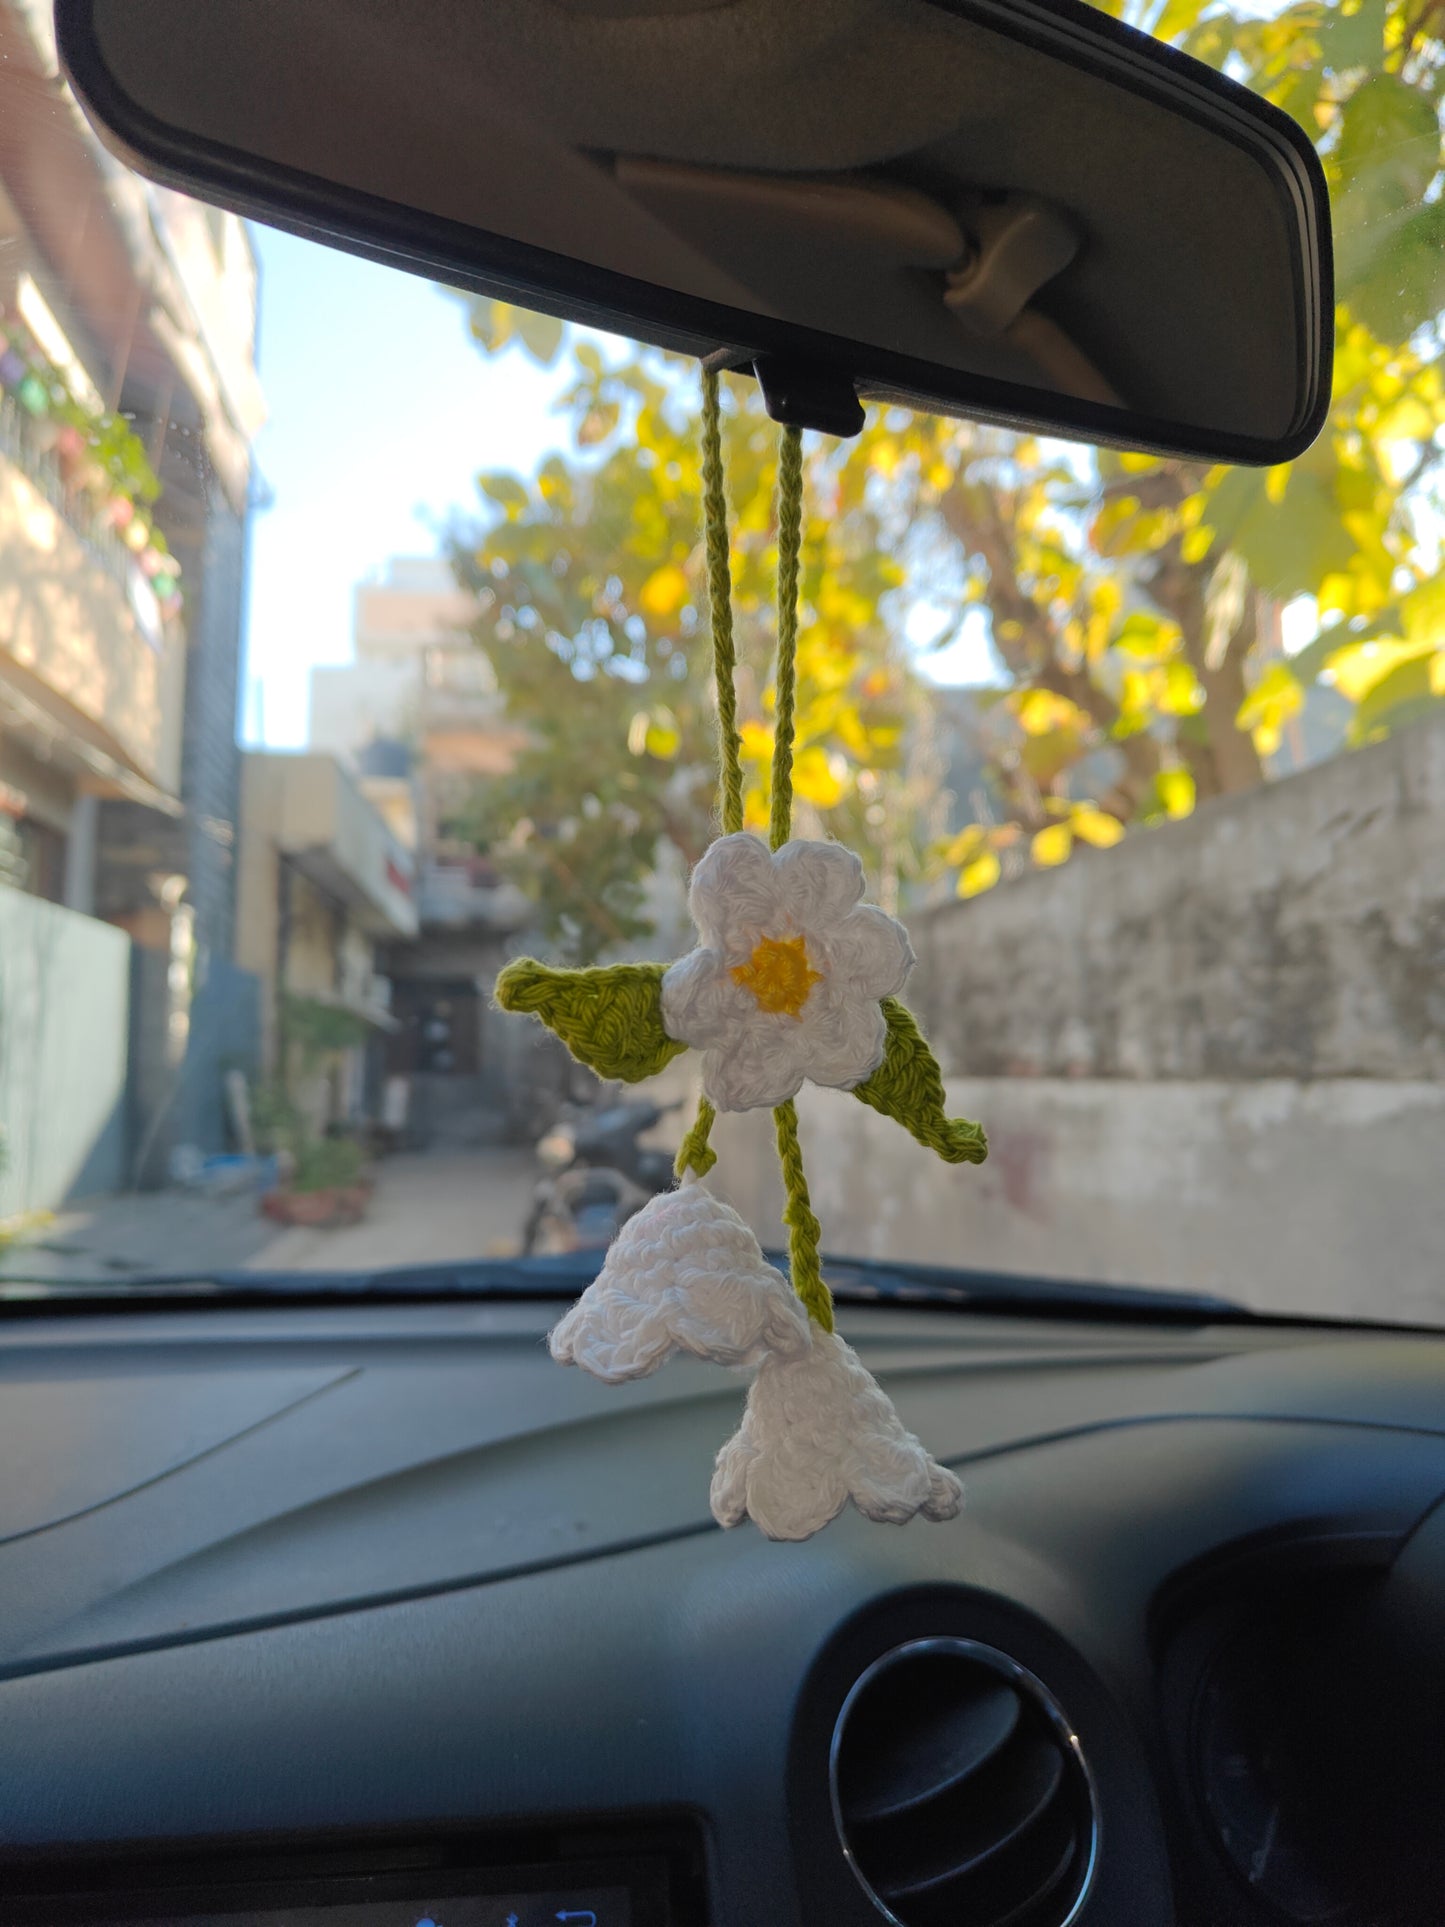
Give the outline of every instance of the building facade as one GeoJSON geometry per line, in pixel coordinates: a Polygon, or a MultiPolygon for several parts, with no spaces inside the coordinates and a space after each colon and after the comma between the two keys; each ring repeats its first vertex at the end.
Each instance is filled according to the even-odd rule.
{"type": "Polygon", "coordinates": [[[320,753],[246,751],[242,761],[237,962],[260,982],[264,1069],[303,1107],[315,1132],[334,1124],[375,1120],[380,1114],[385,1063],[380,1041],[396,1028],[384,960],[391,946],[417,935],[415,857],[335,757],[320,753]],[[350,1018],[339,1043],[326,1050],[307,1050],[319,1012],[350,1018]]]}
{"type": "Polygon", "coordinates": [[[467,833],[467,815],[478,786],[508,771],[523,738],[506,716],[489,662],[468,633],[476,610],[440,558],[395,558],[355,592],[353,663],[313,670],[310,741],[356,770],[360,787],[395,826],[409,820],[415,828],[417,930],[391,943],[385,956],[396,1026],[387,1043],[388,1071],[407,1085],[410,1134],[414,1141],[473,1136],[504,1126],[513,1045],[490,1001],[490,984],[530,911],[525,897],[503,879],[467,833]]]}
{"type": "MultiPolygon", "coordinates": [[[[239,770],[235,730],[253,477],[251,445],[264,413],[255,360],[259,275],[243,222],[138,179],[101,148],[60,78],[45,0],[0,0],[0,885],[53,907],[11,918],[11,932],[63,932],[66,946],[89,941],[64,924],[64,913],[109,924],[132,940],[121,1047],[130,1057],[121,1138],[145,1142],[150,1173],[163,1172],[168,1144],[195,1139],[219,1150],[225,1122],[216,1066],[242,1043],[231,1026],[245,989],[233,983],[239,770]]],[[[43,1080],[23,1104],[15,1021],[0,980],[0,1105],[14,1143],[34,1134],[26,1105],[45,1101],[43,1080]]],[[[52,1203],[87,1165],[48,1152],[44,1182],[25,1180],[13,1161],[0,1209],[52,1203]]],[[[12,946],[15,977],[49,993],[43,962],[25,974],[12,946]]],[[[109,1174],[137,1175],[129,1152],[109,1174]]]]}

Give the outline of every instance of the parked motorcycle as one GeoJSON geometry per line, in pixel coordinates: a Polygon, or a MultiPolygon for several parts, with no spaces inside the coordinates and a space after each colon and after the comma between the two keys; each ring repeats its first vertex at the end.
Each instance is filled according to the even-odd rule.
{"type": "Polygon", "coordinates": [[[675,1186],[672,1153],[639,1143],[640,1137],[685,1102],[680,1098],[664,1106],[640,1099],[608,1103],[596,1109],[579,1110],[553,1124],[537,1143],[537,1154],[547,1173],[536,1188],[522,1234],[521,1249],[524,1254],[561,1252],[606,1247],[621,1227],[649,1198],[675,1186]]]}

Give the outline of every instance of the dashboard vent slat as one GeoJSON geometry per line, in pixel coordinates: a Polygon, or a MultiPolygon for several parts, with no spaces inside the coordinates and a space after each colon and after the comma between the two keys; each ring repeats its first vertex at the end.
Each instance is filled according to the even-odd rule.
{"type": "Polygon", "coordinates": [[[879,1854],[875,1884],[886,1899],[904,1899],[973,1872],[1003,1852],[1046,1812],[1059,1790],[1065,1770],[1058,1750],[1040,1737],[1026,1736],[999,1766],[999,1772],[974,1788],[965,1783],[961,1794],[950,1795],[908,1829],[893,1829],[883,1854],[879,1854]],[[906,1855],[906,1874],[901,1880],[889,1870],[885,1854],[901,1851],[906,1855]]]}
{"type": "Polygon", "coordinates": [[[917,1707],[915,1718],[901,1727],[895,1719],[868,1735],[865,1752],[861,1743],[847,1796],[854,1823],[864,1824],[892,1818],[914,1806],[925,1804],[973,1775],[1011,1739],[1019,1723],[1019,1699],[1003,1681],[971,1698],[917,1707]]]}
{"type": "Polygon", "coordinates": [[[912,1641],[876,1662],[858,1681],[839,1715],[833,1744],[832,1783],[835,1820],[855,1873],[885,1917],[906,1927],[1061,1927],[1077,1910],[1092,1871],[1095,1831],[1092,1791],[1076,1738],[1043,1685],[1004,1654],[967,1640],[912,1641]]]}

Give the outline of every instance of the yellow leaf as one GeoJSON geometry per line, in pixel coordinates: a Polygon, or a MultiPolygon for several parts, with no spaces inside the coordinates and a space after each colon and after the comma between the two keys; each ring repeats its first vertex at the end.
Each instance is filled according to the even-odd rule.
{"type": "Polygon", "coordinates": [[[741,724],[739,731],[742,758],[747,761],[765,763],[771,761],[774,739],[774,733],[771,727],[755,719],[748,719],[741,724]]]}
{"type": "Polygon", "coordinates": [[[1097,580],[1089,595],[1090,606],[1095,615],[1110,619],[1117,615],[1122,605],[1123,593],[1121,584],[1115,576],[1102,576],[1097,580]]]}
{"type": "Polygon", "coordinates": [[[1123,495],[1114,497],[1097,514],[1089,530],[1089,538],[1096,552],[1106,556],[1116,553],[1118,547],[1123,547],[1122,538],[1142,508],[1138,496],[1123,495]]]}
{"type": "Polygon", "coordinates": [[[949,867],[966,866],[976,860],[980,853],[988,847],[990,839],[986,826],[975,823],[966,826],[941,847],[938,853],[943,864],[949,867]]]}
{"type": "Polygon", "coordinates": [[[1154,788],[1159,801],[1165,812],[1171,819],[1180,819],[1192,813],[1196,798],[1196,786],[1191,772],[1183,766],[1159,770],[1154,779],[1154,788]]]}
{"type": "Polygon", "coordinates": [[[1276,662],[1269,666],[1239,707],[1236,717],[1236,727],[1252,732],[1256,749],[1262,755],[1271,755],[1279,748],[1283,724],[1298,714],[1303,707],[1304,695],[1301,685],[1287,664],[1276,662]]]}
{"type": "Polygon", "coordinates": [[[1445,651],[1437,651],[1431,658],[1429,666],[1429,682],[1432,695],[1445,698],[1445,651]]]}
{"type": "Polygon", "coordinates": [[[1066,698],[1040,687],[1022,692],[1010,705],[1026,734],[1032,737],[1039,737],[1060,730],[1087,724],[1087,718],[1066,698]]]}
{"type": "Polygon", "coordinates": [[[1201,523],[1186,532],[1181,541],[1180,551],[1182,560],[1187,564],[1194,565],[1203,561],[1213,547],[1214,531],[1207,524],[1201,523]]]}
{"type": "Polygon", "coordinates": [[[661,711],[650,720],[645,737],[645,746],[647,753],[661,760],[670,760],[676,756],[681,745],[681,734],[667,711],[661,711]]]}
{"type": "Polygon", "coordinates": [[[1178,626],[1146,611],[1136,611],[1128,617],[1113,639],[1113,646],[1135,660],[1146,664],[1156,662],[1176,652],[1182,638],[1178,626]]]}
{"type": "Polygon", "coordinates": [[[1163,688],[1159,698],[1159,708],[1167,715],[1185,716],[1197,713],[1203,706],[1205,698],[1203,689],[1188,662],[1181,658],[1170,661],[1163,670],[1163,688]]]}
{"type": "Polygon", "coordinates": [[[1124,827],[1115,817],[1089,803],[1080,803],[1071,810],[1069,822],[1074,834],[1095,847],[1108,848],[1120,841],[1125,834],[1124,827]]]}
{"type": "Polygon", "coordinates": [[[1406,637],[1412,642],[1426,643],[1433,648],[1445,641],[1445,571],[1417,585],[1404,599],[1401,606],[1406,637]]]}
{"type": "Polygon", "coordinates": [[[959,897],[967,899],[982,893],[991,888],[998,882],[1001,874],[1001,866],[999,856],[992,849],[986,849],[960,870],[956,887],[959,897]]]}
{"type": "Polygon", "coordinates": [[[1383,440],[1397,439],[1411,441],[1422,441],[1432,433],[1435,425],[1433,413],[1417,397],[1406,395],[1391,407],[1382,412],[1377,423],[1377,432],[1383,440]]]}
{"type": "Polygon", "coordinates": [[[628,750],[634,756],[651,755],[663,760],[669,760],[676,755],[681,746],[681,734],[672,711],[664,705],[651,710],[640,710],[632,717],[628,732],[628,750]]]}
{"type": "Polygon", "coordinates": [[[847,771],[842,759],[830,757],[822,748],[814,746],[795,754],[793,765],[793,786],[796,795],[817,808],[828,809],[840,802],[847,791],[847,771]]]}
{"type": "Polygon", "coordinates": [[[656,620],[664,621],[676,616],[689,600],[690,588],[684,571],[677,564],[665,564],[648,577],[640,590],[638,599],[641,610],[656,620]]]}
{"type": "Polygon", "coordinates": [[[1373,686],[1404,662],[1424,652],[1428,645],[1417,642],[1393,641],[1386,640],[1347,644],[1331,654],[1327,666],[1329,677],[1334,686],[1352,703],[1359,703],[1373,686]]]}
{"type": "Polygon", "coordinates": [[[1073,837],[1069,824],[1063,822],[1050,825],[1036,833],[1032,839],[1031,852],[1034,863],[1041,867],[1055,867],[1067,861],[1072,849],[1073,837]]]}

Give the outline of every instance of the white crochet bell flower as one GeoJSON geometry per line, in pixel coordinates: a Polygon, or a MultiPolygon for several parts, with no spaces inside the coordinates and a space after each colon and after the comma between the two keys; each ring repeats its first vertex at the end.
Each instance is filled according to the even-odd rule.
{"type": "Polygon", "coordinates": [[[720,1525],[730,1528],[749,1516],[770,1540],[802,1540],[826,1526],[851,1499],[859,1511],[873,1521],[902,1524],[917,1514],[936,1521],[954,1518],[962,1506],[963,1489],[955,1475],[935,1462],[917,1438],[907,1431],[887,1395],[842,1338],[814,1327],[810,1349],[795,1358],[765,1357],[752,1384],[740,1430],[719,1451],[711,1487],[711,1508],[720,1525]]]}
{"type": "Polygon", "coordinates": [[[656,1197],[626,1222],[608,1251],[599,1275],[550,1334],[550,1354],[559,1362],[577,1365],[605,1382],[616,1383],[649,1375],[679,1350],[730,1367],[753,1365],[765,1357],[800,1355],[809,1345],[808,1316],[783,1275],[766,1261],[754,1235],[735,1211],[696,1182],[656,1197]]]}
{"type": "Polygon", "coordinates": [[[888,1031],[879,1000],[901,992],[915,958],[904,926],[875,905],[862,904],[864,870],[857,856],[839,844],[795,839],[773,853],[759,837],[742,831],[715,840],[692,873],[689,901],[701,944],[665,972],[662,985],[662,1019],[668,1035],[703,1052],[703,1089],[718,1111],[738,1111],[779,1104],[796,1095],[806,1077],[819,1085],[851,1090],[883,1062],[888,1031]]]}

